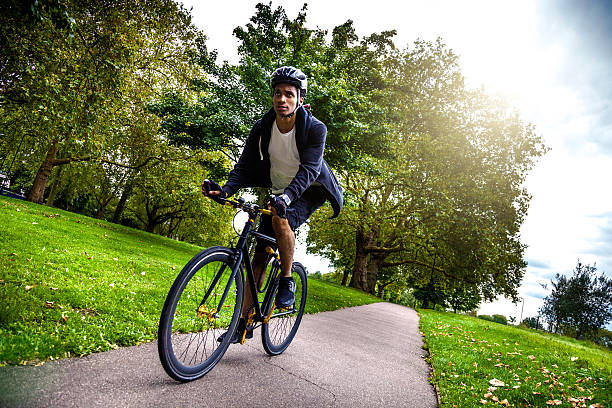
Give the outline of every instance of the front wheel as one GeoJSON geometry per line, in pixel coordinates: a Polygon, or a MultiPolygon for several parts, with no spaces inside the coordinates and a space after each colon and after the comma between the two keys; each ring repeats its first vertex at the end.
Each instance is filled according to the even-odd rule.
{"type": "Polygon", "coordinates": [[[158,350],[161,363],[168,375],[181,382],[191,381],[201,377],[211,370],[221,358],[227,349],[232,336],[225,336],[221,342],[217,340],[222,333],[228,330],[233,333],[240,317],[243,297],[243,276],[238,272],[232,280],[230,264],[231,253],[227,248],[213,247],[199,253],[186,265],[177,277],[165,301],[160,320],[158,334],[158,350]],[[219,309],[221,299],[226,292],[226,297],[219,309]]]}
{"type": "Polygon", "coordinates": [[[307,288],[307,280],[304,268],[300,263],[294,261],[292,269],[292,276],[296,284],[295,301],[293,307],[288,310],[282,309],[277,309],[273,310],[270,319],[267,323],[262,324],[262,341],[265,351],[270,355],[278,355],[285,351],[293,339],[298,329],[303,315],[306,302],[307,288]]]}

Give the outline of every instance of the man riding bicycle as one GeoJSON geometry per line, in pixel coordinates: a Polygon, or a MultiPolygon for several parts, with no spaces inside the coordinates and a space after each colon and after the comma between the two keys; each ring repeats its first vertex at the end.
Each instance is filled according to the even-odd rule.
{"type": "MultiPolygon", "coordinates": [[[[273,106],[252,128],[240,158],[229,175],[227,183],[221,188],[217,183],[206,180],[202,185],[202,193],[213,200],[218,197],[227,198],[243,187],[272,187],[272,194],[267,200],[267,205],[273,216],[262,215],[258,230],[262,234],[276,237],[281,263],[281,275],[276,300],[277,307],[289,308],[294,303],[296,286],[291,275],[296,230],[328,199],[331,204],[336,218],[343,205],[342,189],[332,171],[323,158],[327,128],[302,105],[307,91],[307,77],[302,71],[290,66],[283,66],[273,72],[271,82],[273,93],[273,106]]],[[[255,280],[261,282],[265,274],[265,267],[270,257],[265,251],[266,241],[258,238],[252,263],[255,280]]],[[[242,315],[231,342],[237,344],[246,329],[246,338],[252,338],[252,331],[246,327],[246,314],[253,302],[249,291],[245,291],[242,315]]]]}

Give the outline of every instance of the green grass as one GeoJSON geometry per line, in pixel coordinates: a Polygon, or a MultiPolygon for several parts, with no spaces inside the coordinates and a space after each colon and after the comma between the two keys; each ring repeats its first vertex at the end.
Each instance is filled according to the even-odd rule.
{"type": "Polygon", "coordinates": [[[468,407],[487,406],[540,407],[556,406],[565,407],[610,407],[612,402],[612,352],[593,344],[529,329],[508,326],[467,316],[424,310],[419,310],[420,326],[430,355],[428,359],[433,368],[432,381],[438,388],[442,407],[468,407]]]}
{"type": "MultiPolygon", "coordinates": [[[[122,226],[27,202],[0,197],[0,365],[25,363],[87,354],[156,339],[158,320],[167,292],[184,264],[203,248],[122,226]]],[[[379,301],[375,297],[350,289],[310,278],[306,312],[312,313],[379,301]]]]}

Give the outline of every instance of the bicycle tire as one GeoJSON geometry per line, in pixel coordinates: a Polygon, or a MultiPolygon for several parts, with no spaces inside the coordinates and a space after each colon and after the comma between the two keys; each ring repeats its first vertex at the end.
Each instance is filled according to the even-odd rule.
{"type": "Polygon", "coordinates": [[[242,307],[244,287],[242,273],[237,273],[231,285],[221,311],[215,311],[231,275],[229,263],[232,252],[226,247],[211,247],[201,252],[191,259],[178,275],[168,294],[161,314],[158,332],[158,352],[163,368],[169,376],[178,381],[187,382],[200,378],[209,372],[221,359],[228,347],[232,336],[225,336],[222,342],[217,341],[218,336],[228,329],[232,334],[238,323],[242,307]],[[199,307],[205,296],[210,290],[210,295],[204,304],[204,308],[199,307]],[[223,271],[218,281],[213,283],[215,277],[222,267],[223,271]]]}
{"type": "Polygon", "coordinates": [[[307,279],[304,267],[299,262],[294,262],[292,270],[292,275],[296,283],[295,302],[293,307],[294,313],[277,317],[273,314],[269,321],[263,324],[261,332],[264,350],[270,355],[278,355],[285,351],[295,336],[299,327],[303,315],[306,302],[307,288],[307,279]]]}

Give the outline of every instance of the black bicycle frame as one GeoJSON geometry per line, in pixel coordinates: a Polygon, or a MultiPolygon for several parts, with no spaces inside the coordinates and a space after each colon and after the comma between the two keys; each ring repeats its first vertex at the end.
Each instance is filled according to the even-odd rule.
{"type": "MultiPolygon", "coordinates": [[[[262,312],[258,299],[258,291],[255,282],[254,275],[247,245],[247,240],[250,234],[268,241],[275,245],[277,241],[271,237],[252,230],[256,219],[259,214],[255,211],[247,211],[249,218],[244,227],[231,256],[229,265],[231,269],[231,274],[220,301],[216,310],[221,311],[231,286],[238,272],[243,273],[242,266],[243,261],[246,268],[246,279],[251,293],[255,311],[255,321],[263,321],[266,316],[262,312]]],[[[225,265],[222,265],[212,282],[200,305],[205,303],[214,287],[225,271],[225,265]]],[[[270,299],[269,295],[275,291],[268,289],[261,305],[268,309],[270,299]]],[[[272,269],[271,275],[275,274],[276,270],[272,269]]],[[[266,310],[266,313],[270,310],[266,310]]]]}

